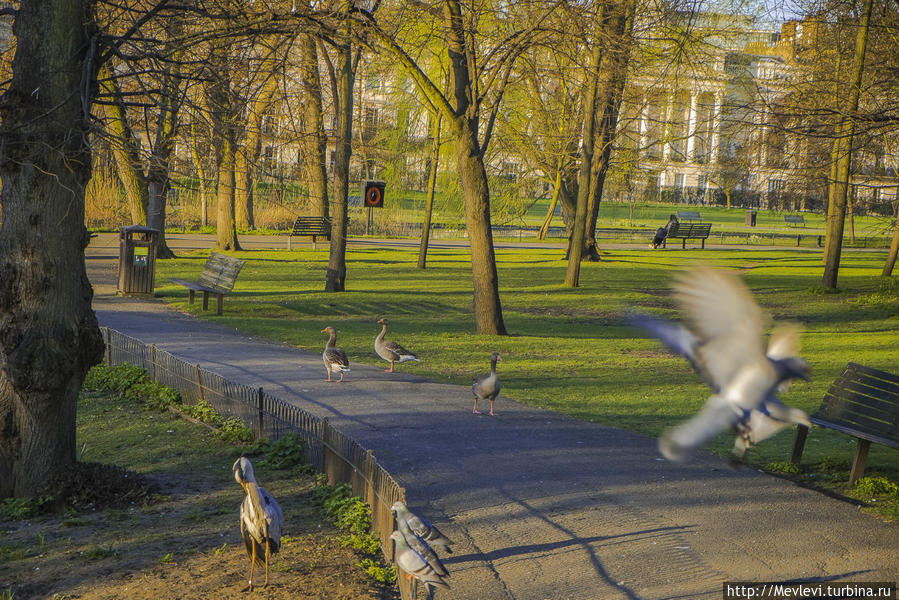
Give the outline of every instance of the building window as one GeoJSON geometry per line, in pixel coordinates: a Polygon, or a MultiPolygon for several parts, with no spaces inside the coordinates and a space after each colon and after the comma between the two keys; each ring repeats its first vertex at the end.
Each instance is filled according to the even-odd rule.
{"type": "Polygon", "coordinates": [[[367,107],[364,109],[363,130],[364,135],[369,137],[374,135],[378,129],[379,119],[378,109],[373,107],[367,107]]]}
{"type": "Polygon", "coordinates": [[[783,192],[785,183],[784,180],[778,179],[770,179],[768,182],[768,194],[779,194],[783,192]]]}

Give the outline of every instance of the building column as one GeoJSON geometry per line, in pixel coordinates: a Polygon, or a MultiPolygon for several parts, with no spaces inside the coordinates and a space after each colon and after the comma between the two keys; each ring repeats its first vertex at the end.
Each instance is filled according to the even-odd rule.
{"type": "Polygon", "coordinates": [[[723,100],[723,94],[720,92],[716,92],[714,98],[714,102],[712,124],[712,129],[710,135],[710,155],[711,153],[710,163],[715,164],[718,162],[720,139],[720,130],[722,118],[723,100]]]}
{"type": "Polygon", "coordinates": [[[663,161],[667,162],[670,160],[671,150],[672,150],[670,137],[671,131],[671,120],[672,114],[676,91],[670,92],[666,95],[666,103],[664,115],[664,121],[662,130],[663,134],[663,153],[662,157],[663,161]]]}
{"type": "Polygon", "coordinates": [[[644,93],[641,97],[640,111],[639,115],[638,130],[639,141],[638,141],[640,152],[645,151],[648,143],[647,137],[648,125],[648,101],[647,97],[644,93]]]}
{"type": "Polygon", "coordinates": [[[687,126],[686,162],[694,162],[694,153],[695,147],[697,123],[696,125],[698,101],[699,96],[694,90],[690,96],[689,116],[687,126]]]}

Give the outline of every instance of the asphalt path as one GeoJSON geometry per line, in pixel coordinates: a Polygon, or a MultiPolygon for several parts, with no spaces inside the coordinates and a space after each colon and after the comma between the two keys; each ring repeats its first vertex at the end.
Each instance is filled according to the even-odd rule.
{"type": "MultiPolygon", "coordinates": [[[[320,355],[257,338],[177,312],[158,300],[138,300],[116,296],[118,237],[101,233],[88,248],[86,263],[95,292],[94,307],[101,323],[238,382],[260,387],[321,417],[368,448],[406,490],[410,507],[432,519],[456,543],[454,554],[446,559],[452,589],[436,591],[435,599],[492,600],[722,598],[723,583],[799,580],[812,582],[895,581],[899,575],[899,530],[862,512],[854,505],[747,468],[732,469],[725,461],[703,453],[687,464],[673,464],[659,457],[654,439],[535,408],[501,396],[497,403],[498,417],[472,415],[470,387],[441,384],[403,373],[386,374],[381,366],[354,365],[343,384],[327,384],[320,355]]],[[[176,251],[210,246],[211,236],[168,236],[176,251]]],[[[241,240],[245,247],[287,247],[282,238],[252,240],[248,235],[241,240]]]]}

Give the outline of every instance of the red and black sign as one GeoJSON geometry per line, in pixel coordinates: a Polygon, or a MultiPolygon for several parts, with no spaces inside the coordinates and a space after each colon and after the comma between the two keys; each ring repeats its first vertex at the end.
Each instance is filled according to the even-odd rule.
{"type": "Polygon", "coordinates": [[[363,193],[362,197],[364,206],[375,208],[383,208],[384,204],[384,199],[385,181],[365,181],[363,185],[363,193]]]}

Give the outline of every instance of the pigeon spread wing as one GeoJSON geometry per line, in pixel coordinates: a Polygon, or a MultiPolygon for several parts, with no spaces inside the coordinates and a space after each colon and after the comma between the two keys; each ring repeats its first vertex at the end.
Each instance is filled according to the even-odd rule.
{"type": "Polygon", "coordinates": [[[715,383],[714,388],[724,388],[746,363],[760,363],[765,361],[762,335],[768,319],[755,302],[745,284],[733,273],[710,268],[700,268],[679,277],[674,285],[675,297],[689,324],[689,329],[702,341],[696,351],[704,369],[715,383]]]}

